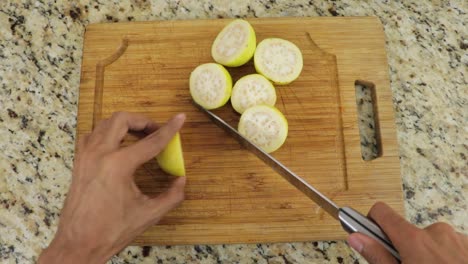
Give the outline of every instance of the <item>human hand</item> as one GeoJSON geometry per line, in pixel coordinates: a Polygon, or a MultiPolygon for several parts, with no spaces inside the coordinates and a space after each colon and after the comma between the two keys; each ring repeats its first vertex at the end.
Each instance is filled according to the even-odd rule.
{"type": "MultiPolygon", "coordinates": [[[[403,264],[422,263],[428,264],[435,263],[452,263],[450,264],[465,263],[468,259],[468,237],[455,231],[451,226],[445,223],[435,223],[423,229],[421,229],[411,224],[384,203],[378,202],[370,210],[368,216],[374,220],[384,231],[390,239],[395,247],[399,252],[403,264]]],[[[358,233],[353,233],[348,238],[349,245],[357,251],[371,264],[394,264],[398,263],[394,257],[381,245],[375,240],[365,235],[358,233]]]]}
{"type": "Polygon", "coordinates": [[[39,263],[104,263],[113,255],[122,249],[147,228],[155,224],[169,211],[181,203],[184,198],[185,177],[178,177],[168,190],[156,197],[148,197],[141,192],[134,181],[134,172],[140,165],[153,158],[162,150],[184,123],[185,115],[181,114],[175,116],[160,128],[149,119],[139,114],[121,112],[113,114],[111,118],[101,121],[91,134],[85,136],[79,140],[75,157],[72,181],[69,192],[63,207],[57,232],[49,247],[43,251],[39,259],[39,263]],[[119,146],[123,139],[129,131],[139,131],[148,135],[131,146],[124,147],[119,146]]]}

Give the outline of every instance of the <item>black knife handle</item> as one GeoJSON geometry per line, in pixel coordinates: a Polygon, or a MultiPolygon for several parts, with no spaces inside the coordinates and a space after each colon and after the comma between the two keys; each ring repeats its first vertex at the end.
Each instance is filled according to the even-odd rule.
{"type": "Polygon", "coordinates": [[[373,221],[363,215],[357,211],[351,208],[347,207],[343,207],[339,209],[339,218],[344,230],[350,233],[358,232],[366,235],[378,241],[382,245],[401,263],[401,258],[398,252],[395,248],[390,240],[380,227],[373,221]]]}

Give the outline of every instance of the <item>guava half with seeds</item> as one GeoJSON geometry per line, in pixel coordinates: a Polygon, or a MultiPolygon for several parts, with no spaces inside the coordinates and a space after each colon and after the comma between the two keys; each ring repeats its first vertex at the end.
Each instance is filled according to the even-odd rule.
{"type": "Polygon", "coordinates": [[[190,92],[193,99],[196,103],[209,110],[218,108],[226,104],[231,95],[232,87],[232,79],[229,73],[222,65],[215,63],[207,63],[205,64],[201,64],[192,71],[189,82],[190,92]]]}
{"type": "Polygon", "coordinates": [[[253,57],[256,46],[256,36],[253,28],[247,20],[240,19],[236,19],[224,27],[217,36],[212,45],[211,52],[213,59],[218,63],[230,67],[237,67],[242,65],[249,61],[253,57]]]}
{"type": "Polygon", "coordinates": [[[249,108],[242,114],[238,126],[238,132],[264,151],[270,153],[280,148],[284,143],[288,134],[288,123],[285,117],[277,108],[266,105],[258,105],[249,108]]]}
{"type": "Polygon", "coordinates": [[[275,88],[270,81],[263,76],[259,74],[251,74],[243,77],[238,80],[235,84],[232,90],[231,101],[232,106],[237,112],[241,114],[247,109],[256,105],[265,105],[274,106],[276,102],[277,97],[275,88]]]}
{"type": "Polygon", "coordinates": [[[260,42],[257,47],[254,57],[254,63],[256,71],[275,83],[275,84],[282,85],[290,83],[299,77],[303,67],[303,58],[300,50],[293,42],[278,38],[267,38],[260,42]]]}
{"type": "Polygon", "coordinates": [[[185,168],[183,154],[182,146],[179,133],[176,134],[162,151],[158,154],[156,158],[158,164],[162,170],[171,175],[176,176],[185,176],[185,168]]]}

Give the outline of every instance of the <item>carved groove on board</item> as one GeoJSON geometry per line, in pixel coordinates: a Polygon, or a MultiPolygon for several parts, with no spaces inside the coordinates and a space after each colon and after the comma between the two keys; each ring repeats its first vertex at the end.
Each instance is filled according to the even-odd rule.
{"type": "Polygon", "coordinates": [[[96,65],[96,76],[95,85],[94,104],[93,119],[92,128],[94,128],[100,120],[102,115],[102,101],[104,81],[104,77],[105,67],[111,64],[117,60],[126,50],[129,44],[129,41],[127,37],[124,37],[121,42],[121,44],[117,50],[112,54],[108,57],[99,61],[96,65]]]}
{"type": "Polygon", "coordinates": [[[343,177],[344,187],[345,191],[349,190],[348,178],[346,158],[346,146],[344,141],[342,111],[342,104],[340,87],[338,75],[337,63],[337,59],[335,55],[327,52],[320,48],[313,40],[309,32],[306,33],[306,34],[310,44],[315,49],[319,51],[326,56],[331,58],[333,61],[332,65],[333,69],[330,76],[331,82],[335,83],[336,88],[335,93],[336,93],[337,117],[336,121],[337,123],[337,128],[336,149],[338,149],[338,154],[337,152],[339,162],[343,177]],[[341,147],[339,146],[341,143],[341,147]]]}

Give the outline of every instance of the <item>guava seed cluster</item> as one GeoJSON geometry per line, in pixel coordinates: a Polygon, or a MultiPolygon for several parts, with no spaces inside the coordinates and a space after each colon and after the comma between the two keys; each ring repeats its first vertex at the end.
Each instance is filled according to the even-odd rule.
{"type": "Polygon", "coordinates": [[[207,63],[198,66],[190,75],[190,92],[192,97],[195,102],[207,109],[215,109],[224,105],[229,99],[231,95],[232,84],[232,80],[230,75],[222,65],[214,63],[207,63]]]}
{"type": "Polygon", "coordinates": [[[251,107],[257,105],[265,105],[274,106],[276,102],[276,91],[272,83],[263,76],[259,74],[251,74],[243,77],[238,80],[235,84],[232,91],[231,99],[231,103],[233,107],[238,113],[242,114],[246,110],[251,107]]]}

